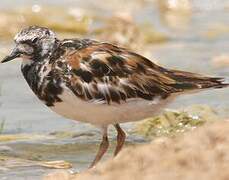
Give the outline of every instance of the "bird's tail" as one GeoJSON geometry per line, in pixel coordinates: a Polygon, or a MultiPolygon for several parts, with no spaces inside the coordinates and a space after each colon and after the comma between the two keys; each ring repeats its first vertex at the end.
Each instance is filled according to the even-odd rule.
{"type": "Polygon", "coordinates": [[[171,70],[173,71],[169,71],[170,77],[174,79],[177,83],[173,85],[174,87],[175,88],[183,90],[195,90],[199,89],[216,88],[220,88],[229,87],[229,82],[224,79],[225,78],[213,77],[208,77],[193,73],[175,70],[171,70]]]}

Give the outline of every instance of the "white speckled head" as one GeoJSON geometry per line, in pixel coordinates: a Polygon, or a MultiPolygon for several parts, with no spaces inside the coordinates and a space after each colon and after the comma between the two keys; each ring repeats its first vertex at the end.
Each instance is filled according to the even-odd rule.
{"type": "Polygon", "coordinates": [[[20,31],[14,38],[15,42],[18,43],[29,41],[33,42],[35,41],[48,39],[51,40],[55,40],[56,36],[54,32],[49,29],[44,27],[35,26],[31,26],[26,28],[25,28],[20,31]]]}
{"type": "Polygon", "coordinates": [[[18,44],[22,43],[24,44],[28,44],[32,46],[33,48],[37,48],[35,50],[39,51],[41,57],[47,55],[53,48],[56,40],[56,36],[54,32],[47,28],[43,27],[33,26],[31,26],[24,29],[23,29],[16,35],[14,39],[17,45],[18,44]]]}
{"type": "Polygon", "coordinates": [[[44,27],[35,26],[31,26],[21,30],[15,37],[14,40],[16,44],[15,48],[11,51],[10,55],[6,56],[3,60],[2,63],[10,61],[16,58],[21,57],[23,58],[23,60],[35,62],[36,61],[41,61],[43,60],[52,53],[57,45],[57,41],[58,41],[54,32],[49,29],[44,27]]]}

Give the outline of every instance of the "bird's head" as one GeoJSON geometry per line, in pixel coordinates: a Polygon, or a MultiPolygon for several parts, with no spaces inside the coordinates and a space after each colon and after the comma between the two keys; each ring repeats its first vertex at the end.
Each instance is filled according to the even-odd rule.
{"type": "Polygon", "coordinates": [[[55,47],[56,41],[57,41],[55,33],[48,29],[49,28],[35,26],[31,26],[21,30],[15,37],[14,39],[15,43],[15,46],[9,55],[7,56],[1,61],[2,63],[7,62],[20,57],[27,60],[34,61],[38,61],[44,57],[48,56],[54,49],[55,47]]]}

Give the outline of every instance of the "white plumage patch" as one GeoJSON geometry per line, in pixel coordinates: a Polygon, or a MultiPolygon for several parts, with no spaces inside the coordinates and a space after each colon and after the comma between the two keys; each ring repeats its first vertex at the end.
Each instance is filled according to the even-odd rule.
{"type": "Polygon", "coordinates": [[[24,67],[28,65],[29,66],[34,62],[30,59],[26,57],[23,57],[22,63],[22,67],[24,67]]]}
{"type": "Polygon", "coordinates": [[[121,123],[133,121],[137,121],[154,115],[158,113],[172,98],[169,98],[165,100],[161,100],[158,98],[155,99],[155,101],[149,101],[138,98],[132,99],[127,100],[127,102],[119,104],[114,104],[108,105],[104,103],[100,103],[95,101],[86,101],[79,98],[72,93],[72,91],[65,87],[63,93],[59,96],[62,102],[56,102],[51,109],[57,113],[65,117],[70,119],[93,124],[97,126],[109,125],[110,124],[121,123]]]}

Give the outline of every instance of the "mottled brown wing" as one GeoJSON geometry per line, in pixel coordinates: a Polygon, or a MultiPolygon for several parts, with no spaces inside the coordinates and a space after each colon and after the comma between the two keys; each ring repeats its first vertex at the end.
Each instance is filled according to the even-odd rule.
{"type": "MultiPolygon", "coordinates": [[[[137,54],[116,46],[106,43],[91,42],[91,43],[81,47],[81,48],[71,50],[67,50],[64,56],[64,60],[71,69],[70,77],[67,81],[68,87],[79,97],[86,100],[105,102],[108,104],[113,103],[119,103],[124,102],[128,99],[133,98],[142,98],[148,100],[152,100],[156,97],[166,98],[172,93],[184,91],[186,89],[191,89],[202,88],[201,83],[208,84],[212,79],[202,77],[195,74],[178,71],[172,71],[161,67],[153,63],[149,60],[137,54]]],[[[219,80],[214,79],[217,82],[219,80]]]]}

